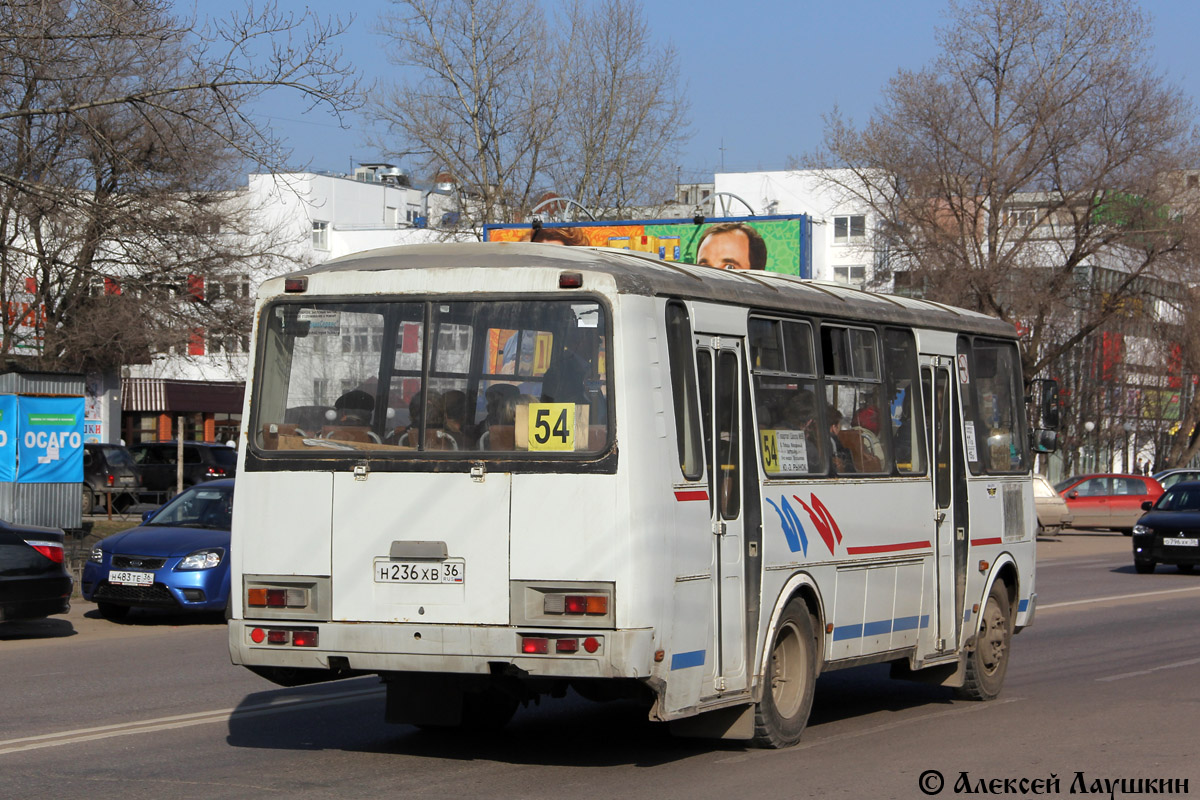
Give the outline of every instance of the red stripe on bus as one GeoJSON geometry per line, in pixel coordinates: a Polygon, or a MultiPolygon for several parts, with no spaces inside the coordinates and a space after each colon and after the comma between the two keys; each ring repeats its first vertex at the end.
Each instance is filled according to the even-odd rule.
{"type": "Polygon", "coordinates": [[[847,555],[895,552],[931,548],[932,546],[930,541],[916,541],[904,543],[859,547],[847,547],[847,555]]]}
{"type": "Polygon", "coordinates": [[[690,490],[688,491],[675,491],[675,496],[678,501],[708,501],[708,493],[704,490],[690,490]]]}
{"type": "Polygon", "coordinates": [[[998,537],[993,538],[973,539],[969,542],[973,546],[982,546],[1002,544],[1002,538],[998,537]]]}

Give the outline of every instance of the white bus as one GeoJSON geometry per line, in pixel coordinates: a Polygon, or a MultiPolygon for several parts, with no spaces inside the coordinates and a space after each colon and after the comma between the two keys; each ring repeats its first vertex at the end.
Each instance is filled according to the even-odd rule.
{"type": "Polygon", "coordinates": [[[940,305],[758,271],[732,272],[654,260],[629,252],[530,244],[455,244],[400,247],[351,256],[264,283],[260,290],[233,525],[230,648],[233,661],[284,685],[375,673],[386,683],[386,719],[424,726],[501,725],[522,703],[542,694],[645,698],[650,716],[682,734],[748,739],[769,747],[793,744],[804,730],[819,672],[874,662],[891,662],[894,675],[942,682],[981,700],[1001,691],[1012,636],[1035,618],[1035,512],[1030,483],[1030,439],[1052,442],[1053,435],[1030,430],[1014,330],[996,319],[940,305]]]}

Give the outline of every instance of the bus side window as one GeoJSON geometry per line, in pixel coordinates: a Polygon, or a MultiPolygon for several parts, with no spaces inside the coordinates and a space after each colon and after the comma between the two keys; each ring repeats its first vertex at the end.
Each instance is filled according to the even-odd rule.
{"type": "Polygon", "coordinates": [[[919,385],[916,349],[913,334],[910,330],[885,329],[883,350],[885,383],[884,391],[885,412],[888,423],[882,427],[890,436],[897,470],[901,474],[921,474],[925,473],[924,440],[919,419],[919,385]]]}
{"type": "Polygon", "coordinates": [[[700,418],[697,405],[697,382],[690,324],[686,309],[682,303],[673,302],[667,304],[666,313],[667,344],[679,460],[683,476],[689,480],[697,480],[703,476],[703,454],[700,431],[700,418]]]}

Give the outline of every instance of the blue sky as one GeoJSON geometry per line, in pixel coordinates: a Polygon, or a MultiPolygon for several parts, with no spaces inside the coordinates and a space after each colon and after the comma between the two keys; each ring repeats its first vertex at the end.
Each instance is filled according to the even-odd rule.
{"type": "MultiPolygon", "coordinates": [[[[935,56],[934,28],[942,24],[945,0],[848,0],[817,2],[810,0],[643,0],[648,22],[660,40],[671,40],[679,51],[692,109],[691,140],[677,164],[663,165],[666,170],[678,167],[684,180],[711,179],[712,172],[786,168],[790,157],[809,151],[822,140],[822,116],[837,106],[858,123],[867,120],[887,80],[901,68],[919,68],[935,56]]],[[[353,162],[378,160],[378,155],[366,144],[362,120],[350,119],[351,129],[341,130],[334,119],[320,113],[304,114],[285,100],[272,99],[259,109],[293,148],[295,162],[315,169],[345,172],[353,162]]],[[[1142,0],[1153,26],[1151,62],[1191,96],[1200,94],[1200,49],[1194,42],[1200,26],[1200,3],[1195,0],[1142,0]]],[[[345,0],[317,6],[324,12],[356,15],[343,49],[368,82],[386,77],[390,68],[383,54],[384,40],[372,31],[380,11],[388,6],[387,0],[345,0]]],[[[242,7],[240,0],[207,0],[198,6],[201,14],[242,7]]],[[[278,0],[281,8],[302,11],[307,4],[294,0],[278,0]]],[[[178,8],[187,13],[197,0],[180,0],[178,8]]]]}

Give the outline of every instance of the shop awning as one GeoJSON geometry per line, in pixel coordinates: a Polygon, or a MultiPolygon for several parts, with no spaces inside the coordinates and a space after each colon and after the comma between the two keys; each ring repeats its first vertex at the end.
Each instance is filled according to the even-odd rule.
{"type": "Polygon", "coordinates": [[[241,413],[245,387],[245,383],[190,381],[143,378],[127,378],[122,380],[122,407],[124,411],[147,412],[198,412],[241,413]]]}

